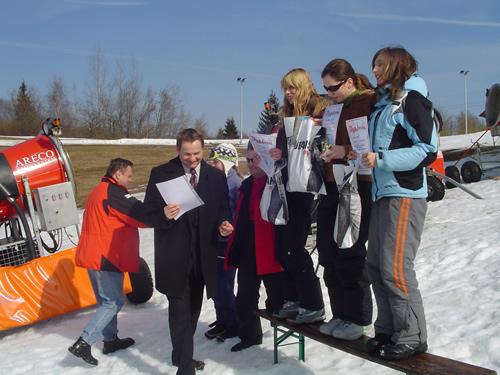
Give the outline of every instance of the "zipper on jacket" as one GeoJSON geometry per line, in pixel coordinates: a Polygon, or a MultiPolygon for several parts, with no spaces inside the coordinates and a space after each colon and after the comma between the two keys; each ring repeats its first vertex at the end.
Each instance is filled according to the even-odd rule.
{"type": "MultiPolygon", "coordinates": [[[[372,148],[373,152],[377,153],[378,156],[378,149],[376,152],[374,149],[375,143],[374,145],[376,130],[379,118],[383,110],[382,108],[376,116],[374,120],[374,124],[372,138],[371,144],[372,142],[372,148]]],[[[375,201],[377,200],[378,186],[376,180],[375,173],[372,173],[372,176],[373,182],[375,186],[376,191],[375,192],[375,201]]]]}

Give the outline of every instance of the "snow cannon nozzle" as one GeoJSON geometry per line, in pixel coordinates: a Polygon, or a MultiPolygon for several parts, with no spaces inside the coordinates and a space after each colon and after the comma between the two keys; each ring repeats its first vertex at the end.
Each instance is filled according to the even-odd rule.
{"type": "Polygon", "coordinates": [[[53,135],[56,136],[60,136],[61,134],[61,120],[58,118],[47,118],[42,124],[42,129],[41,133],[46,135],[49,136],[53,135]]]}

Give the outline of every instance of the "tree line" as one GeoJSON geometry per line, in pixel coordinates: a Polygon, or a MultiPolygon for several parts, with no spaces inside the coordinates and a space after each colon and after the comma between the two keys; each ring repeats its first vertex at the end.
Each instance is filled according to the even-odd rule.
{"type": "MultiPolygon", "coordinates": [[[[109,68],[101,52],[97,49],[89,61],[89,74],[82,95],[77,95],[76,88],[71,88],[59,77],[52,78],[46,95],[40,95],[35,88],[30,86],[25,82],[21,82],[19,88],[11,93],[9,98],[0,98],[0,135],[35,135],[40,129],[40,125],[47,115],[58,117],[62,120],[64,136],[73,137],[98,138],[173,138],[179,130],[185,127],[195,127],[206,137],[210,136],[207,121],[204,116],[194,118],[185,108],[181,96],[180,88],[174,85],[166,86],[158,90],[143,87],[138,69],[135,64],[117,61],[114,67],[113,74],[109,75],[109,68]]],[[[277,120],[280,109],[280,101],[272,89],[260,115],[256,131],[260,133],[268,133],[277,120]]],[[[465,112],[455,116],[448,115],[440,109],[443,119],[442,135],[465,134],[465,112]]],[[[223,127],[219,128],[214,137],[220,139],[236,139],[241,137],[234,117],[228,117],[223,127]]],[[[484,122],[479,117],[467,114],[468,129],[470,133],[485,130],[484,122]]]]}
{"type": "MultiPolygon", "coordinates": [[[[440,112],[443,118],[443,126],[440,135],[443,136],[465,134],[465,112],[463,111],[457,115],[453,116],[448,114],[444,111],[440,109],[440,112]]],[[[486,124],[484,120],[478,116],[474,116],[469,111],[467,114],[467,129],[468,133],[471,133],[483,131],[486,129],[486,124]]]]}
{"type": "Polygon", "coordinates": [[[178,86],[172,85],[156,90],[149,87],[144,88],[137,68],[134,63],[117,61],[112,74],[109,74],[109,68],[101,52],[97,51],[90,59],[89,64],[90,69],[82,95],[77,95],[75,88],[71,89],[60,77],[51,78],[46,96],[39,94],[37,90],[25,82],[21,82],[19,88],[11,93],[9,98],[0,98],[0,135],[35,135],[40,129],[40,125],[47,115],[61,118],[64,136],[96,138],[170,138],[175,136],[179,130],[185,127],[194,127],[207,136],[207,120],[203,117],[195,118],[185,109],[178,86]]]}

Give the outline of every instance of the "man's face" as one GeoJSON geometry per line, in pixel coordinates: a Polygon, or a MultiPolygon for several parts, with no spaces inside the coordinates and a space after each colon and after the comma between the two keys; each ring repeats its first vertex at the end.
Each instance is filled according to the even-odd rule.
{"type": "Polygon", "coordinates": [[[131,166],[127,166],[125,169],[119,170],[115,173],[114,178],[117,182],[120,185],[126,188],[128,188],[128,187],[133,180],[133,170],[131,166]]]}
{"type": "Polygon", "coordinates": [[[199,164],[203,158],[203,149],[201,141],[197,140],[193,142],[183,141],[179,149],[177,149],[179,157],[183,165],[187,168],[196,168],[199,164]]]}

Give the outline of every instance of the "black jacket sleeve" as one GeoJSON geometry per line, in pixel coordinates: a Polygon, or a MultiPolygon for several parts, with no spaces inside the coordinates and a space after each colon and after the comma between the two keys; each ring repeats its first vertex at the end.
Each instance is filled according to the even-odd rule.
{"type": "Polygon", "coordinates": [[[108,188],[107,201],[107,207],[104,208],[108,211],[112,213],[128,225],[135,227],[142,227],[151,226],[146,217],[143,203],[121,188],[115,185],[110,183],[108,188]]]}
{"type": "Polygon", "coordinates": [[[168,229],[172,225],[174,220],[169,220],[165,217],[164,210],[166,204],[155,183],[161,182],[158,175],[159,173],[158,167],[154,167],[151,171],[144,199],[144,212],[145,220],[151,225],[156,228],[168,229]]]}

